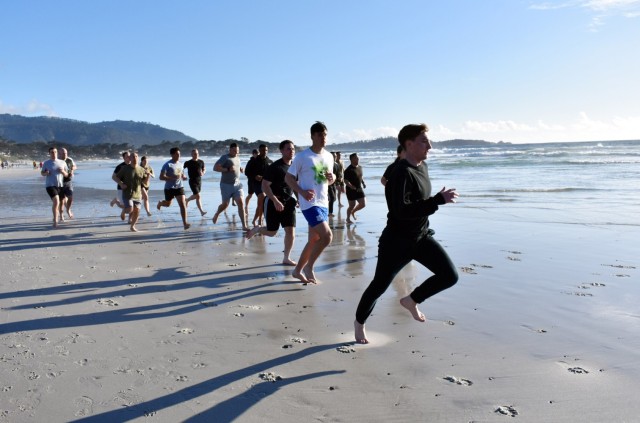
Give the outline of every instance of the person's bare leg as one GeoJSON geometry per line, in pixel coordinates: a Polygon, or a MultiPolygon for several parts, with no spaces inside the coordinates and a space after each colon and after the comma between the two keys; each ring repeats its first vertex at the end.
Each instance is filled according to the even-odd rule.
{"type": "Polygon", "coordinates": [[[59,217],[60,197],[56,196],[52,198],[52,204],[53,224],[53,228],[57,228],[58,226],[59,217]]]}
{"type": "Polygon", "coordinates": [[[157,205],[157,209],[160,210],[162,206],[163,207],[168,207],[171,205],[172,201],[173,200],[161,200],[163,201],[159,201],[157,205]]]}
{"type": "Polygon", "coordinates": [[[365,328],[365,324],[361,324],[356,320],[354,320],[355,342],[361,344],[368,344],[369,342],[366,336],[365,328]]]}
{"type": "Polygon", "coordinates": [[[212,219],[213,223],[216,224],[220,214],[226,209],[229,204],[229,200],[226,200],[220,204],[217,210],[212,219]]]}
{"type": "Polygon", "coordinates": [[[284,239],[284,257],[282,263],[286,265],[290,265],[295,266],[297,263],[290,258],[290,254],[294,244],[295,238],[295,227],[291,226],[291,227],[284,227],[285,234],[284,239]]]}
{"type": "MultiPolygon", "coordinates": [[[[244,208],[245,214],[245,221],[248,222],[249,204],[253,194],[248,194],[245,198],[244,208]]],[[[234,197],[234,201],[232,205],[237,206],[237,203],[234,197]]]]}
{"type": "Polygon", "coordinates": [[[65,206],[67,214],[70,219],[74,219],[74,215],[71,209],[73,201],[73,196],[69,196],[71,197],[67,197],[65,206]]]}
{"type": "Polygon", "coordinates": [[[317,235],[317,241],[314,245],[309,256],[309,258],[306,264],[303,268],[303,271],[308,279],[315,283],[317,280],[315,276],[314,269],[315,263],[322,252],[331,242],[332,238],[332,233],[326,221],[317,225],[310,229],[310,231],[314,231],[317,235]]]}
{"type": "Polygon", "coordinates": [[[306,265],[308,263],[311,252],[315,244],[318,240],[317,234],[309,228],[308,240],[305,246],[302,251],[297,264],[295,268],[292,273],[293,277],[300,280],[305,284],[310,283],[315,283],[315,281],[310,281],[307,277],[302,270],[306,265]]]}
{"type": "Polygon", "coordinates": [[[143,188],[142,191],[142,197],[145,209],[146,212],[148,216],[151,216],[153,214],[150,212],[149,199],[149,195],[146,189],[143,188]]]}
{"type": "Polygon", "coordinates": [[[183,226],[185,230],[189,229],[191,225],[187,222],[187,210],[185,201],[185,197],[182,195],[176,197],[180,210],[181,217],[183,222],[183,226]]]}
{"type": "Polygon", "coordinates": [[[239,218],[241,219],[242,228],[245,232],[250,230],[247,226],[246,222],[247,222],[244,206],[243,198],[241,196],[237,198],[236,199],[236,203],[237,205],[239,218]]]}
{"type": "Polygon", "coordinates": [[[406,296],[400,300],[400,304],[410,312],[414,319],[420,322],[425,322],[426,318],[424,314],[418,309],[417,304],[410,296],[406,296]]]}
{"type": "Polygon", "coordinates": [[[263,224],[262,223],[263,208],[265,195],[264,193],[257,195],[257,203],[256,210],[254,215],[253,222],[252,222],[254,226],[263,224]],[[256,225],[256,221],[258,222],[256,225]]]}
{"type": "Polygon", "coordinates": [[[352,210],[354,209],[355,205],[355,201],[349,200],[348,203],[349,204],[347,210],[347,217],[346,222],[348,223],[352,223],[351,217],[352,215],[352,210]]]}
{"type": "Polygon", "coordinates": [[[139,218],[140,210],[140,209],[134,206],[131,210],[129,214],[130,216],[130,230],[134,232],[138,231],[136,227],[135,226],[139,218]]]}
{"type": "Polygon", "coordinates": [[[60,222],[64,222],[64,208],[66,200],[66,197],[64,197],[60,199],[59,204],[59,211],[58,213],[60,222]]]}
{"type": "Polygon", "coordinates": [[[356,212],[366,207],[366,200],[367,199],[363,198],[357,200],[357,204],[355,206],[352,210],[352,216],[354,220],[358,220],[357,219],[355,215],[356,212]]]}
{"type": "Polygon", "coordinates": [[[254,236],[258,234],[261,234],[263,229],[267,229],[266,228],[255,226],[245,234],[245,238],[248,240],[249,240],[254,236]]]}
{"type": "Polygon", "coordinates": [[[201,214],[201,216],[205,216],[207,213],[207,211],[204,211],[202,207],[201,196],[200,194],[197,194],[196,200],[196,204],[201,214]]]}

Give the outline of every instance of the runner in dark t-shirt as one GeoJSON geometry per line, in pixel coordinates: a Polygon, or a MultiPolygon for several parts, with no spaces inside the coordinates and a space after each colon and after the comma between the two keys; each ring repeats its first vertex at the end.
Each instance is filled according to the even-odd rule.
{"type": "Polygon", "coordinates": [[[364,190],[367,186],[364,182],[362,168],[359,164],[359,158],[357,153],[353,153],[349,156],[351,164],[344,170],[344,177],[347,197],[349,205],[347,211],[347,223],[352,223],[354,222],[350,219],[357,220],[355,213],[366,206],[366,200],[364,190]]]}
{"type": "MultiPolygon", "coordinates": [[[[116,197],[111,200],[110,205],[112,207],[117,204],[119,208],[124,208],[124,201],[122,197],[122,189],[118,184],[117,188],[117,192],[116,197]]],[[[123,166],[130,164],[130,151],[126,151],[122,153],[123,162],[117,165],[113,173],[112,177],[117,174],[121,170],[123,166]]]]}
{"type": "Polygon", "coordinates": [[[265,212],[266,227],[256,226],[246,234],[247,240],[258,234],[272,237],[276,235],[280,226],[284,228],[285,233],[284,244],[284,255],[282,263],[286,265],[296,265],[295,261],[291,260],[290,254],[295,238],[296,212],[297,201],[292,189],[285,181],[285,177],[295,154],[295,147],[292,141],[287,140],[280,142],[279,149],[283,157],[267,167],[262,182],[262,190],[266,196],[264,208],[265,212]]]}
{"type": "Polygon", "coordinates": [[[206,172],[205,164],[203,160],[199,159],[199,153],[197,149],[193,149],[191,153],[192,158],[184,163],[183,166],[188,171],[189,185],[193,194],[185,200],[187,205],[191,200],[195,200],[198,208],[202,216],[206,215],[207,212],[203,210],[201,202],[202,177],[206,172]]]}

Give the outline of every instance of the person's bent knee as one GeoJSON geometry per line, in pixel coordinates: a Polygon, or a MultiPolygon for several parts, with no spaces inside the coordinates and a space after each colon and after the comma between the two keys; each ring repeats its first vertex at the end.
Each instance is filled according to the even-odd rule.
{"type": "Polygon", "coordinates": [[[446,285],[449,288],[453,286],[457,283],[459,279],[459,275],[457,271],[454,267],[453,267],[442,273],[438,276],[441,278],[442,283],[446,285]]]}

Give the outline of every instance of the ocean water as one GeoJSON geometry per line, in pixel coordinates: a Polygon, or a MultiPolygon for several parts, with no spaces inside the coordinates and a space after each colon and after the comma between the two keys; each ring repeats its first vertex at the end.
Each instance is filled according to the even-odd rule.
{"type": "MultiPolygon", "coordinates": [[[[460,195],[456,208],[473,208],[485,210],[488,219],[518,220],[591,225],[640,225],[640,140],[615,142],[563,143],[516,145],[498,145],[489,147],[449,148],[431,150],[427,162],[435,193],[442,187],[456,188],[460,195]]],[[[395,159],[395,150],[380,150],[358,151],[367,186],[366,192],[369,209],[362,210],[363,215],[377,210],[383,216],[386,209],[383,186],[378,182],[387,165],[395,159]]],[[[110,177],[118,161],[81,161],[74,181],[79,193],[84,189],[93,190],[95,195],[103,195],[108,202],[116,188],[110,177]]],[[[208,171],[203,180],[203,205],[212,214],[219,202],[219,174],[211,170],[218,157],[203,156],[208,171]]],[[[155,179],[151,187],[152,205],[162,197],[163,182],[155,179]]],[[[158,176],[162,164],[169,158],[151,157],[150,162],[158,176]]],[[[35,175],[29,184],[43,184],[41,177],[35,175]]],[[[39,203],[48,204],[48,199],[43,190],[39,203]]],[[[343,150],[345,166],[352,151],[343,150]]],[[[241,154],[241,161],[244,166],[249,156],[241,154]]],[[[77,196],[76,206],[82,208],[81,197],[77,196]]],[[[278,158],[277,152],[271,152],[272,159],[278,158]]],[[[37,215],[43,211],[39,206],[37,215]]]]}

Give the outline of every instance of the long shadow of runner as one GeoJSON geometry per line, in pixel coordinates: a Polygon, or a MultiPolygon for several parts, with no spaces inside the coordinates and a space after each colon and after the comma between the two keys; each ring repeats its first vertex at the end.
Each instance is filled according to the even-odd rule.
{"type": "MultiPolygon", "coordinates": [[[[248,367],[227,373],[170,394],[123,409],[118,409],[79,419],[74,422],[120,422],[132,420],[184,402],[189,401],[215,391],[229,384],[281,365],[305,358],[316,353],[337,348],[344,343],[336,343],[309,347],[301,351],[255,364],[248,367]]],[[[278,382],[270,389],[262,383],[234,397],[224,401],[186,421],[194,422],[199,421],[231,421],[241,415],[258,402],[251,393],[260,390],[263,399],[272,394],[285,385],[328,375],[345,373],[345,370],[333,370],[303,375],[278,382]]]]}

